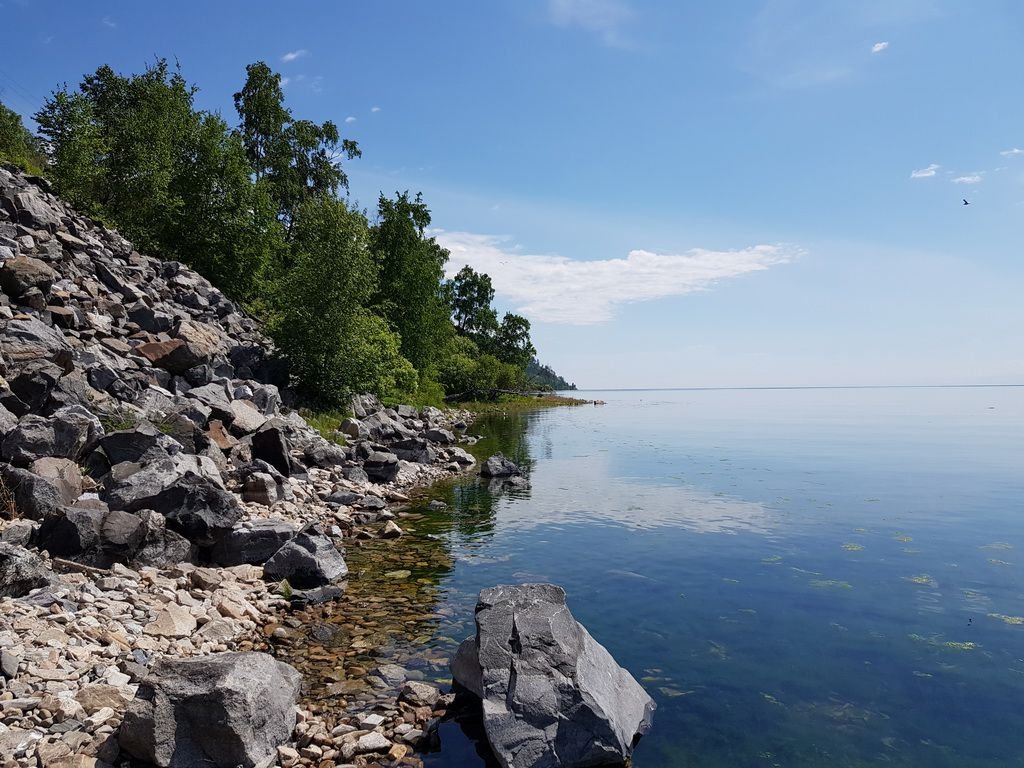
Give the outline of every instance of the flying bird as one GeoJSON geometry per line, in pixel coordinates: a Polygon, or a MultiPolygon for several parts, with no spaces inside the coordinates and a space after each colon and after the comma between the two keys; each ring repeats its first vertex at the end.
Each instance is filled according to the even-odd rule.
{"type": "Polygon", "coordinates": [[[963,205],[966,205],[964,206],[971,204],[965,199],[963,199],[963,205]]]}

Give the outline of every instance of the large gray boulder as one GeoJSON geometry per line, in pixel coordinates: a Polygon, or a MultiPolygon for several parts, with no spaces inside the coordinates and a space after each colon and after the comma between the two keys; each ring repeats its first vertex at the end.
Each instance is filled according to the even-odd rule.
{"type": "Polygon", "coordinates": [[[277,551],[264,565],[263,575],[265,579],[273,581],[287,580],[290,586],[299,589],[308,589],[327,585],[344,578],[349,571],[342,555],[330,539],[314,526],[307,526],[277,551]]]}
{"type": "Polygon", "coordinates": [[[237,526],[224,536],[209,552],[210,559],[216,564],[227,567],[243,564],[262,565],[296,535],[297,531],[293,525],[283,520],[254,520],[237,526]]]}
{"type": "Polygon", "coordinates": [[[77,461],[83,456],[87,447],[104,433],[99,420],[82,406],[74,405],[61,408],[49,417],[30,414],[21,418],[16,428],[8,434],[0,445],[0,454],[7,460],[19,465],[26,465],[39,458],[50,457],[66,458],[77,461]]]}
{"type": "Polygon", "coordinates": [[[639,738],[649,730],[655,705],[645,691],[573,617],[566,604],[564,589],[550,584],[528,584],[516,586],[499,586],[481,591],[476,609],[476,636],[463,641],[451,665],[455,682],[482,699],[485,732],[494,754],[504,768],[564,768],[621,764],[627,760],[639,738]]]}
{"type": "Polygon", "coordinates": [[[155,662],[127,711],[118,734],[118,740],[122,751],[143,762],[163,768],[193,768],[200,765],[221,768],[248,768],[272,764],[277,748],[289,740],[295,725],[295,708],[302,677],[294,668],[263,653],[227,653],[192,659],[161,659],[155,662]]]}
{"type": "Polygon", "coordinates": [[[49,586],[56,581],[56,577],[39,556],[19,546],[8,543],[0,543],[0,597],[23,597],[34,589],[49,586]]]}
{"type": "Polygon", "coordinates": [[[480,468],[480,476],[487,478],[494,478],[509,477],[521,474],[520,468],[501,453],[497,453],[488,458],[480,468]]]}

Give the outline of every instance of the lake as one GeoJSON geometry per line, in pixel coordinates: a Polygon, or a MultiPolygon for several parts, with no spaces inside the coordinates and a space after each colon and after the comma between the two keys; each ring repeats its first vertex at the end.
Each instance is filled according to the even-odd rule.
{"type": "MultiPolygon", "coordinates": [[[[636,749],[634,766],[987,766],[1024,765],[1024,387],[618,391],[584,393],[607,403],[483,418],[469,432],[482,435],[481,455],[500,449],[528,469],[531,490],[494,494],[473,478],[437,490],[451,508],[412,517],[410,541],[443,552],[443,567],[422,559],[411,575],[434,618],[416,628],[418,650],[436,654],[426,679],[446,679],[443,660],[471,629],[477,591],[501,582],[548,581],[564,585],[574,616],[642,683],[658,704],[653,730],[636,749]]],[[[441,727],[441,751],[426,757],[429,766],[483,766],[474,745],[454,722],[441,727]]]]}

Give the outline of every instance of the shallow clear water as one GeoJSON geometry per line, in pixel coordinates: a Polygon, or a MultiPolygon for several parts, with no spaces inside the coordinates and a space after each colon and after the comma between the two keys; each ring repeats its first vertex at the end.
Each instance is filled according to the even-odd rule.
{"type": "MultiPolygon", "coordinates": [[[[430,642],[443,649],[472,632],[472,611],[478,589],[500,583],[544,580],[564,585],[575,615],[646,688],[658,703],[653,732],[636,749],[635,766],[853,766],[887,763],[903,766],[1024,766],[1024,388],[910,388],[592,392],[607,405],[555,409],[479,422],[471,431],[485,435],[484,452],[500,448],[530,467],[531,491],[496,495],[471,480],[441,491],[453,508],[418,521],[416,532],[448,550],[455,565],[435,575],[437,614],[448,617],[430,642]]],[[[476,766],[484,764],[456,724],[441,729],[442,749],[427,765],[476,766]]]]}

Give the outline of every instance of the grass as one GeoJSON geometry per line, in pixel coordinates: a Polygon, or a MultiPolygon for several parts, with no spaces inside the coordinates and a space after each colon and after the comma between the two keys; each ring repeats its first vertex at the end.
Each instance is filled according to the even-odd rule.
{"type": "Polygon", "coordinates": [[[349,415],[341,410],[315,411],[302,409],[299,413],[311,427],[317,430],[324,439],[341,446],[347,445],[344,434],[340,432],[340,426],[343,420],[349,415]]]}
{"type": "Polygon", "coordinates": [[[568,397],[552,394],[540,395],[501,395],[494,401],[468,401],[455,404],[450,406],[480,414],[513,412],[533,410],[541,408],[588,405],[597,404],[597,401],[568,397]]]}

